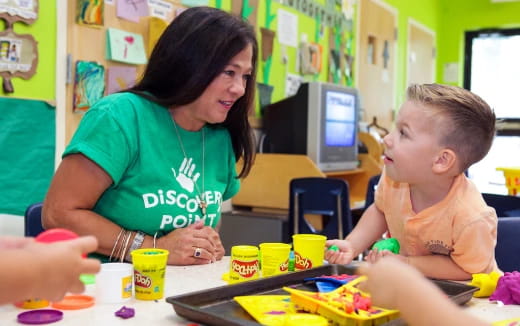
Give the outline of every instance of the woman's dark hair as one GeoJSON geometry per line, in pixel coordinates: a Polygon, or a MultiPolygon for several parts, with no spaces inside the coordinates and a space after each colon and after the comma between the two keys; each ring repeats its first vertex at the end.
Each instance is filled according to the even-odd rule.
{"type": "Polygon", "coordinates": [[[243,158],[243,166],[238,177],[246,177],[250,170],[254,159],[254,139],[248,119],[248,111],[252,109],[254,98],[257,55],[258,47],[254,30],[246,21],[218,9],[207,7],[194,7],[186,10],[173,20],[163,33],[152,51],[149,61],[142,78],[135,86],[131,87],[128,91],[138,94],[166,107],[174,107],[188,104],[196,100],[216,77],[221,73],[233,57],[250,45],[253,49],[252,68],[251,77],[247,82],[245,93],[240,99],[235,102],[225,121],[221,123],[230,133],[236,160],[243,158]]]}

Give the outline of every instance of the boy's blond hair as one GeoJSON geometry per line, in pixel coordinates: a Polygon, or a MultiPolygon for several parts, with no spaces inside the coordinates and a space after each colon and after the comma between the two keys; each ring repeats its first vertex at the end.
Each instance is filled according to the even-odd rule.
{"type": "Polygon", "coordinates": [[[475,94],[463,88],[452,86],[436,84],[411,84],[407,90],[407,99],[418,102],[434,110],[439,117],[440,124],[437,129],[440,133],[439,138],[441,145],[445,146],[453,150],[457,155],[459,159],[459,167],[461,172],[465,170],[475,163],[481,160],[488,153],[495,135],[495,116],[494,112],[484,100],[475,94]]]}

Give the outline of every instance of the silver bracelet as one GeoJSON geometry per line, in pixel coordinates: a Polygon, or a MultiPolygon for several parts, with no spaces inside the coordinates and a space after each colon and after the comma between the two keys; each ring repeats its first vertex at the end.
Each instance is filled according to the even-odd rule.
{"type": "Polygon", "coordinates": [[[128,248],[129,241],[131,237],[131,231],[128,231],[128,235],[125,241],[124,246],[120,255],[120,261],[121,263],[125,261],[126,257],[126,253],[128,248]]]}
{"type": "Polygon", "coordinates": [[[155,250],[156,246],[156,238],[158,233],[158,232],[159,231],[155,232],[153,239],[153,247],[155,250]]]}
{"type": "Polygon", "coordinates": [[[136,235],[135,236],[128,252],[126,258],[127,261],[131,261],[131,252],[134,250],[139,249],[142,245],[144,241],[145,237],[146,234],[144,232],[140,231],[136,231],[136,235]]]}
{"type": "Polygon", "coordinates": [[[122,227],[117,237],[113,247],[111,253],[109,257],[109,262],[113,261],[112,260],[112,258],[115,252],[115,250],[121,237],[121,236],[125,231],[124,227],[123,229],[122,227]]]}

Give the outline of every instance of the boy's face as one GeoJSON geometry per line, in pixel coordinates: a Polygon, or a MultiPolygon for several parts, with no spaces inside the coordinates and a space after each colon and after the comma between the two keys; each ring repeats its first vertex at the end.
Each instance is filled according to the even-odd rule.
{"type": "Polygon", "coordinates": [[[398,114],[395,126],[391,133],[384,137],[385,150],[384,155],[384,161],[387,175],[394,180],[400,182],[406,182],[411,184],[420,183],[428,179],[433,174],[432,167],[437,155],[441,149],[438,140],[439,131],[435,129],[439,127],[436,123],[438,118],[433,116],[432,110],[419,103],[410,101],[406,101],[402,106],[398,114]]]}

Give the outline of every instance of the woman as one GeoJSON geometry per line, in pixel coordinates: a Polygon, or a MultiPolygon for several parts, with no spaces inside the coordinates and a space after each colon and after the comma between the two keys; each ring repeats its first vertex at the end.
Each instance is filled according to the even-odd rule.
{"type": "Polygon", "coordinates": [[[203,264],[221,259],[225,253],[218,234],[221,203],[239,191],[239,178],[248,175],[254,156],[254,146],[251,129],[247,119],[254,97],[257,44],[254,31],[246,22],[220,10],[206,7],[195,7],[184,11],[170,24],[155,46],[141,81],[129,90],[108,96],[96,103],[85,115],[73,138],[63,154],[64,158],[53,179],[43,207],[43,222],[45,227],[65,227],[81,235],[94,234],[99,240],[99,253],[112,260],[130,259],[130,251],[142,247],[159,247],[170,251],[168,263],[174,265],[203,264]],[[235,164],[240,157],[244,161],[243,167],[237,177],[235,164]]]}

